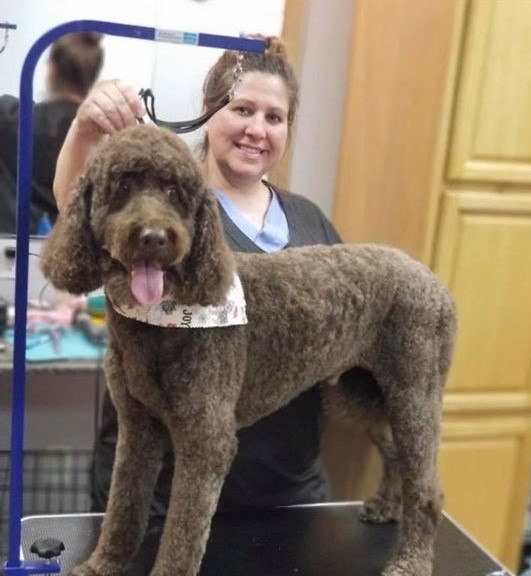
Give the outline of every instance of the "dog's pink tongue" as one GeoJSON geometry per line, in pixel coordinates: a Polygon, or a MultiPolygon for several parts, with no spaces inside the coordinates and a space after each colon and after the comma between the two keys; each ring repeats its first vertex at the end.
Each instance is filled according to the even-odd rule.
{"type": "Polygon", "coordinates": [[[131,277],[131,291],[138,302],[143,305],[147,306],[158,303],[162,299],[164,283],[163,282],[163,272],[160,266],[154,263],[140,262],[133,266],[131,277]]]}

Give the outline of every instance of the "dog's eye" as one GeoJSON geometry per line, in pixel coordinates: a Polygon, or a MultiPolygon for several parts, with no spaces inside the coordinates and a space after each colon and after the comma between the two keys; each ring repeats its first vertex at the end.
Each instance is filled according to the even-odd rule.
{"type": "Polygon", "coordinates": [[[175,200],[179,200],[180,198],[180,190],[178,186],[176,185],[172,185],[167,188],[167,194],[170,199],[175,200]]]}
{"type": "Polygon", "coordinates": [[[179,184],[169,184],[164,187],[165,192],[170,202],[174,207],[183,217],[187,215],[189,209],[186,191],[186,188],[179,184]]]}
{"type": "Polygon", "coordinates": [[[123,178],[118,181],[117,186],[116,188],[118,192],[125,194],[127,194],[131,192],[131,185],[128,179],[124,178],[123,178]]]}

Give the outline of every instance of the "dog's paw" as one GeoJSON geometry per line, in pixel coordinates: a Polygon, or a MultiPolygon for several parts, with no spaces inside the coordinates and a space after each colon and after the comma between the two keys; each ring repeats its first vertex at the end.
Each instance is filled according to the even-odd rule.
{"type": "Polygon", "coordinates": [[[432,561],[411,555],[403,555],[391,560],[382,573],[382,576],[432,576],[432,561]]]}
{"type": "Polygon", "coordinates": [[[68,576],[100,576],[89,566],[87,562],[84,563],[77,566],[69,572],[68,576]]]}
{"type": "Polygon", "coordinates": [[[378,495],[366,500],[361,507],[359,514],[359,519],[366,522],[375,523],[387,523],[401,520],[402,510],[401,502],[397,499],[385,499],[378,495]]]}

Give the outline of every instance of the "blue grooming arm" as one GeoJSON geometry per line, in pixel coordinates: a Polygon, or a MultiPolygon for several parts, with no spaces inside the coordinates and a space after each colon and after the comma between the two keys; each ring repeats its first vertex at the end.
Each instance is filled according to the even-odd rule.
{"type": "Polygon", "coordinates": [[[37,39],[26,56],[22,69],[20,89],[17,195],[15,315],[12,397],[11,448],[9,526],[9,544],[8,557],[3,569],[4,576],[20,576],[28,574],[44,574],[60,572],[58,561],[27,562],[20,560],[21,522],[23,507],[23,466],[25,387],[26,337],[28,279],[29,235],[29,210],[32,164],[33,92],[33,76],[38,59],[46,48],[57,39],[68,33],[88,31],[100,32],[109,35],[139,39],[254,52],[263,52],[266,46],[263,40],[169,30],[92,20],[80,20],[65,23],[53,28],[37,39]]]}

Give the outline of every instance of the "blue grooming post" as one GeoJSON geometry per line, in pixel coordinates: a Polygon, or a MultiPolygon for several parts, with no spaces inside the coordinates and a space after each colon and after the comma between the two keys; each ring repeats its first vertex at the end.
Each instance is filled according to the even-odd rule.
{"type": "Polygon", "coordinates": [[[130,38],[263,53],[266,44],[262,40],[209,34],[177,31],[91,20],[80,20],[65,23],[50,30],[39,38],[32,46],[25,59],[22,70],[20,88],[17,199],[15,308],[14,352],[12,394],[11,449],[9,530],[9,544],[8,557],[3,569],[4,576],[17,576],[60,572],[59,562],[53,560],[46,562],[25,562],[20,559],[21,531],[21,521],[23,509],[23,469],[26,339],[29,239],[29,207],[32,166],[33,88],[33,76],[38,59],[46,48],[56,40],[67,33],[89,31],[130,38]]]}

